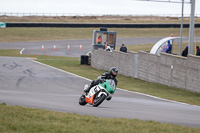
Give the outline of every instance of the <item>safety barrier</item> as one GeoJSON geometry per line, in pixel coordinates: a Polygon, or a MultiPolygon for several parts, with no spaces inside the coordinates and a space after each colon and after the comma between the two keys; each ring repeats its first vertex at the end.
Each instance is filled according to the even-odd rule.
{"type": "Polygon", "coordinates": [[[184,57],[163,53],[162,52],[160,56],[143,52],[135,53],[137,52],[130,52],[126,53],[118,51],[108,52],[109,51],[98,50],[94,50],[92,55],[91,62],[91,66],[98,69],[103,70],[109,70],[109,68],[114,66],[118,68],[119,70],[119,74],[120,74],[131,77],[136,78],[150,82],[152,82],[174,87],[180,88],[200,93],[200,73],[199,75],[200,67],[200,57],[196,56],[188,55],[188,58],[184,57]]]}
{"type": "MultiPolygon", "coordinates": [[[[62,27],[81,28],[97,28],[101,27],[114,28],[180,28],[181,25],[179,24],[174,23],[162,24],[105,24],[96,24],[86,23],[88,24],[80,23],[13,23],[9,22],[11,23],[6,23],[6,26],[9,27],[59,27],[57,28],[62,27]]],[[[187,23],[183,24],[183,28],[189,28],[189,24],[185,24],[187,23]]],[[[197,28],[199,28],[200,27],[200,23],[196,23],[195,26],[197,28]]]]}

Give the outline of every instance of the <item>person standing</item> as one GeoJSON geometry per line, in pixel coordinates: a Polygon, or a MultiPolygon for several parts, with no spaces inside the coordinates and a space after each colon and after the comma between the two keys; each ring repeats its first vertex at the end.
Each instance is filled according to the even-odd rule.
{"type": "Polygon", "coordinates": [[[183,50],[182,55],[182,56],[187,57],[188,53],[188,46],[185,46],[187,47],[183,50]]]}
{"type": "Polygon", "coordinates": [[[106,43],[105,41],[103,48],[103,50],[106,50],[108,45],[107,41],[106,43]]]}
{"type": "Polygon", "coordinates": [[[121,47],[120,46],[120,51],[123,52],[127,52],[127,49],[125,45],[123,43],[121,47]]]}
{"type": "Polygon", "coordinates": [[[166,53],[170,53],[171,55],[172,51],[172,43],[171,45],[170,40],[168,40],[167,48],[166,49],[166,53]]]}
{"type": "Polygon", "coordinates": [[[196,46],[196,56],[200,56],[200,50],[199,46],[196,46]]]}
{"type": "Polygon", "coordinates": [[[102,39],[100,34],[96,40],[96,43],[99,44],[103,43],[102,42],[102,39]]]}

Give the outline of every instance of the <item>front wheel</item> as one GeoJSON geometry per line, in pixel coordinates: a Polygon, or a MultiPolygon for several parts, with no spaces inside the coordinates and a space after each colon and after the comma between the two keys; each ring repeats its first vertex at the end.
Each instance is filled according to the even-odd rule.
{"type": "Polygon", "coordinates": [[[107,95],[103,94],[99,97],[95,98],[93,103],[93,107],[97,107],[105,100],[106,96],[107,95]]]}
{"type": "Polygon", "coordinates": [[[85,95],[83,93],[79,99],[79,104],[82,105],[86,105],[87,103],[85,99],[85,95]]]}

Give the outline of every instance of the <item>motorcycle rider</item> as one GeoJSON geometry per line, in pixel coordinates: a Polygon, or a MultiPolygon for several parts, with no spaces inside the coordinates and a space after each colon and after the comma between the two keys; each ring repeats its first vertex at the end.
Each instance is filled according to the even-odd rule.
{"type": "MultiPolygon", "coordinates": [[[[118,73],[118,69],[115,67],[111,67],[109,72],[107,72],[98,77],[98,79],[97,80],[93,80],[88,88],[83,91],[86,93],[88,93],[92,87],[99,84],[99,83],[103,83],[105,80],[106,79],[113,79],[115,83],[116,87],[118,82],[118,81],[116,77],[118,73]]],[[[109,101],[111,99],[110,97],[109,101]]]]}

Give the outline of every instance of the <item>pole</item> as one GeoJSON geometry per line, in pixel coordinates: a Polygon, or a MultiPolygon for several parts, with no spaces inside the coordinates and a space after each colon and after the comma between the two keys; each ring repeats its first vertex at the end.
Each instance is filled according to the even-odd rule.
{"type": "MultiPolygon", "coordinates": [[[[183,28],[183,21],[184,7],[184,0],[182,0],[182,13],[181,22],[181,26],[180,37],[181,35],[180,42],[180,51],[179,55],[181,55],[182,47],[182,42],[183,28]]],[[[177,55],[178,53],[178,47],[177,49],[177,55]]]]}
{"type": "Polygon", "coordinates": [[[193,54],[193,49],[194,35],[194,21],[195,7],[195,0],[191,0],[191,10],[190,23],[189,38],[189,47],[188,54],[192,54],[191,55],[193,54]]]}

